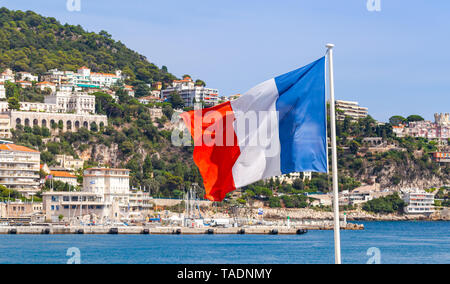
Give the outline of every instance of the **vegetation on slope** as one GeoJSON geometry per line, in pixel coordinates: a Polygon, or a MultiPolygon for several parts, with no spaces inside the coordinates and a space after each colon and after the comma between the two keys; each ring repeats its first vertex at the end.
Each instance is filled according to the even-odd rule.
{"type": "Polygon", "coordinates": [[[143,56],[131,50],[119,41],[112,39],[111,35],[104,31],[97,33],[85,31],[82,27],[67,24],[63,25],[52,17],[44,17],[31,11],[14,11],[4,8],[0,8],[0,69],[10,68],[16,71],[27,71],[41,75],[51,69],[69,70],[73,71],[82,66],[86,66],[97,72],[107,72],[112,73],[119,69],[129,76],[129,81],[137,85],[141,83],[151,83],[157,81],[169,83],[175,78],[164,65],[161,69],[151,63],[143,56]]]}

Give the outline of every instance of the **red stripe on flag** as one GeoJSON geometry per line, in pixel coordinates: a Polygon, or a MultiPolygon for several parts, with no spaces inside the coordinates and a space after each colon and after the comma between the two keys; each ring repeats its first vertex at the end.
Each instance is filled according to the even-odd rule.
{"type": "Polygon", "coordinates": [[[198,167],[203,179],[206,193],[205,198],[214,201],[222,201],[226,196],[226,194],[236,189],[233,178],[232,169],[236,161],[240,155],[240,149],[237,141],[237,137],[233,127],[234,114],[229,101],[211,108],[186,112],[181,115],[194,140],[194,151],[193,158],[195,163],[198,167]],[[200,121],[195,125],[196,119],[200,121]],[[232,140],[230,135],[234,136],[232,140]],[[228,138],[230,141],[227,143],[228,138]]]}

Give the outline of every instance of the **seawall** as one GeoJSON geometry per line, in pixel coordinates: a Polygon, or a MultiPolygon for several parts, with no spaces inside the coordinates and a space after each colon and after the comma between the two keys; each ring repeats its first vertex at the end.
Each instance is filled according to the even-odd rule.
{"type": "MultiPolygon", "coordinates": [[[[58,226],[6,226],[0,227],[0,234],[143,234],[166,235],[178,234],[185,235],[220,234],[238,234],[267,235],[271,234],[290,235],[302,234],[310,230],[333,230],[333,227],[328,225],[318,226],[286,227],[288,226],[251,226],[243,227],[221,228],[209,228],[165,227],[153,227],[131,226],[116,227],[98,226],[58,226]]],[[[348,224],[340,229],[344,230],[364,230],[364,226],[356,224],[348,224]]]]}

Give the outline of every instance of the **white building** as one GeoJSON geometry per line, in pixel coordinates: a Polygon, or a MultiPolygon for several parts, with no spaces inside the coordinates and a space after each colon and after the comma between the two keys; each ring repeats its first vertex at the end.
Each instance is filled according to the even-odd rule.
{"type": "MultiPolygon", "coordinates": [[[[20,109],[21,111],[42,112],[53,113],[57,113],[59,109],[56,104],[52,104],[33,102],[20,102],[20,109]]],[[[5,107],[8,108],[8,103],[6,102],[1,102],[0,105],[1,110],[5,110],[5,107]]]]}
{"type": "Polygon", "coordinates": [[[295,173],[292,173],[275,177],[271,178],[274,180],[277,180],[282,183],[285,182],[288,184],[292,184],[296,179],[300,179],[303,181],[312,179],[312,172],[306,172],[302,173],[298,172],[293,172],[295,173]]]}
{"type": "Polygon", "coordinates": [[[380,184],[375,184],[373,185],[367,185],[359,187],[353,190],[349,193],[349,204],[351,205],[355,205],[365,203],[373,199],[374,197],[374,193],[380,190],[379,185],[380,184]]]}
{"type": "Polygon", "coordinates": [[[203,102],[206,106],[213,106],[218,104],[219,100],[219,91],[216,89],[212,89],[201,86],[196,86],[195,84],[189,76],[185,76],[182,80],[174,80],[172,86],[166,89],[161,91],[161,98],[163,99],[170,98],[173,93],[178,93],[185,102],[185,106],[189,107],[193,107],[195,103],[199,103],[203,102]]]}
{"type": "MultiPolygon", "coordinates": [[[[91,114],[95,114],[95,96],[84,93],[76,93],[59,91],[55,93],[44,97],[44,103],[34,102],[20,102],[20,110],[23,111],[35,112],[48,113],[70,113],[80,115],[91,114]]],[[[8,102],[4,101],[0,103],[0,112],[4,113],[9,111],[9,106],[8,102]]]]}
{"type": "MultiPolygon", "coordinates": [[[[120,80],[124,79],[120,70],[117,70],[115,74],[101,73],[97,73],[93,72],[87,67],[83,66],[77,70],[77,73],[70,71],[60,71],[56,69],[49,70],[47,73],[42,76],[42,80],[50,82],[58,85],[58,86],[82,87],[84,88],[93,87],[110,87],[115,84],[120,80]]],[[[60,87],[60,91],[62,88],[60,87]]]]}
{"type": "Polygon", "coordinates": [[[55,159],[59,164],[62,167],[66,169],[74,170],[78,170],[84,167],[84,160],[80,159],[76,159],[72,156],[68,155],[56,155],[55,159]]]}
{"type": "Polygon", "coordinates": [[[0,82],[0,99],[5,99],[6,97],[6,90],[4,86],[4,83],[0,82]]]}
{"type": "Polygon", "coordinates": [[[4,82],[9,81],[13,83],[15,82],[15,76],[14,72],[10,69],[9,68],[5,70],[3,71],[5,72],[0,73],[0,82],[4,82]]]}
{"type": "Polygon", "coordinates": [[[3,139],[10,139],[12,135],[10,129],[11,131],[11,126],[10,119],[9,115],[0,114],[0,138],[3,139]]]}
{"type": "Polygon", "coordinates": [[[155,96],[144,96],[146,97],[142,97],[138,98],[138,101],[143,104],[146,104],[158,102],[162,102],[160,98],[155,96]]]}
{"type": "Polygon", "coordinates": [[[45,96],[44,100],[45,104],[56,105],[58,112],[62,113],[71,112],[77,114],[95,114],[95,96],[84,93],[76,93],[59,91],[54,94],[45,96]]]}
{"type": "Polygon", "coordinates": [[[93,220],[97,222],[104,223],[110,221],[119,221],[128,218],[128,214],[130,201],[129,178],[129,170],[125,169],[90,168],[84,171],[84,175],[83,188],[82,192],[49,192],[43,193],[43,202],[46,219],[54,222],[58,221],[58,218],[61,214],[67,220],[79,216],[85,221],[93,220]]]}
{"type": "Polygon", "coordinates": [[[20,72],[16,73],[19,75],[19,81],[22,81],[35,82],[39,81],[39,79],[37,75],[34,75],[28,72],[20,72]]]}
{"type": "Polygon", "coordinates": [[[26,89],[24,88],[29,88],[33,87],[33,83],[29,81],[16,81],[16,85],[17,83],[21,88],[26,89]]]}
{"type": "Polygon", "coordinates": [[[344,120],[346,116],[348,116],[355,120],[357,120],[361,118],[364,118],[368,116],[368,108],[364,107],[360,107],[358,102],[349,101],[337,100],[336,101],[336,109],[342,111],[342,113],[337,112],[337,119],[340,120],[344,120]]]}
{"type": "Polygon", "coordinates": [[[111,204],[105,203],[102,196],[98,194],[87,192],[58,192],[50,191],[42,193],[43,203],[43,210],[45,213],[46,221],[55,222],[59,222],[59,216],[63,216],[63,221],[71,220],[78,217],[84,220],[83,216],[87,216],[89,222],[91,218],[98,223],[102,223],[108,220],[111,220],[109,215],[111,207],[111,204]]]}
{"type": "Polygon", "coordinates": [[[8,188],[16,190],[23,194],[28,195],[31,193],[35,193],[39,191],[40,179],[39,173],[40,167],[40,152],[26,147],[13,144],[0,144],[0,183],[8,188]]]}
{"type": "Polygon", "coordinates": [[[43,81],[45,82],[41,82],[35,85],[42,91],[43,91],[47,89],[50,89],[52,93],[55,93],[56,91],[56,84],[55,84],[51,82],[43,81]]]}
{"type": "Polygon", "coordinates": [[[56,84],[60,85],[61,84],[65,84],[70,83],[70,80],[68,74],[73,74],[73,72],[68,72],[60,71],[57,69],[52,69],[48,71],[41,77],[42,82],[43,81],[50,82],[56,85],[56,84]]]}
{"type": "Polygon", "coordinates": [[[132,97],[136,96],[135,95],[135,92],[133,86],[128,85],[124,85],[124,91],[127,92],[128,95],[132,97]]]}
{"type": "Polygon", "coordinates": [[[144,192],[139,190],[132,190],[134,191],[130,191],[129,200],[130,213],[131,212],[135,212],[142,213],[151,210],[153,207],[153,199],[148,192],[144,192]]]}
{"type": "Polygon", "coordinates": [[[432,214],[434,211],[434,194],[428,193],[424,190],[414,189],[408,189],[403,191],[403,200],[408,204],[405,208],[405,213],[410,214],[432,214]]]}
{"type": "Polygon", "coordinates": [[[84,170],[83,191],[94,193],[104,196],[104,201],[113,204],[119,208],[121,212],[126,212],[129,204],[129,174],[130,170],[124,169],[95,168],[94,168],[84,170]]]}
{"type": "Polygon", "coordinates": [[[66,183],[74,187],[76,187],[78,186],[77,177],[74,175],[68,172],[64,171],[50,171],[50,175],[51,175],[53,180],[58,181],[62,181],[60,182],[66,183]]]}
{"type": "Polygon", "coordinates": [[[121,70],[117,70],[115,74],[103,73],[97,73],[93,72],[87,67],[84,66],[77,70],[77,73],[72,74],[72,82],[76,85],[80,87],[110,87],[117,83],[123,79],[121,70]]]}

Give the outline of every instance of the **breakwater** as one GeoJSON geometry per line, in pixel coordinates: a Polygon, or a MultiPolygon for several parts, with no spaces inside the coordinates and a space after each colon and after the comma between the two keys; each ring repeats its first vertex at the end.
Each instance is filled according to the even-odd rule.
{"type": "MultiPolygon", "coordinates": [[[[328,225],[318,226],[287,227],[285,226],[254,226],[242,227],[220,228],[199,228],[177,227],[155,227],[133,226],[123,226],[119,227],[103,226],[70,226],[55,225],[51,226],[6,226],[0,227],[0,234],[132,234],[144,234],[167,235],[177,234],[190,235],[213,234],[223,235],[228,234],[274,235],[272,234],[289,235],[303,234],[310,230],[333,230],[333,227],[328,225]]],[[[364,230],[364,225],[352,224],[348,224],[340,229],[344,230],[364,230]]]]}

